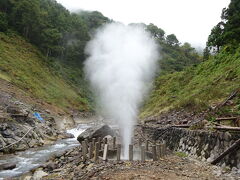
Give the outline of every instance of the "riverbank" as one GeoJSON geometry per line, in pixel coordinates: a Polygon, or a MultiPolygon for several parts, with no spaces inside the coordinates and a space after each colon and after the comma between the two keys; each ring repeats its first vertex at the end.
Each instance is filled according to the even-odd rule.
{"type": "Polygon", "coordinates": [[[78,111],[70,110],[66,112],[50,103],[47,103],[44,101],[31,96],[15,85],[7,81],[0,78],[0,146],[0,155],[13,153],[26,150],[32,148],[40,147],[44,145],[48,145],[53,143],[57,140],[72,137],[65,133],[66,129],[72,128],[78,124],[84,122],[92,121],[93,114],[84,112],[80,113],[78,111]]]}
{"type": "Polygon", "coordinates": [[[0,157],[0,164],[13,164],[16,166],[12,169],[8,169],[4,170],[2,169],[0,172],[0,179],[5,178],[11,178],[18,177],[15,179],[20,179],[26,175],[27,174],[31,174],[32,171],[35,171],[35,169],[44,165],[50,158],[54,157],[58,157],[65,153],[67,150],[71,150],[75,147],[79,146],[79,142],[77,140],[77,136],[84,131],[89,127],[91,127],[91,124],[81,124],[76,127],[76,128],[65,131],[68,133],[72,133],[72,134],[74,138],[62,139],[56,141],[50,145],[46,145],[39,147],[35,148],[31,148],[25,151],[17,152],[13,154],[11,154],[5,155],[0,157]]]}

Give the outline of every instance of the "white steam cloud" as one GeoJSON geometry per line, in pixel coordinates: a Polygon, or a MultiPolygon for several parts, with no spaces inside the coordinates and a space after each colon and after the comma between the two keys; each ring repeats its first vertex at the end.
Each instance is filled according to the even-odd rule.
{"type": "Polygon", "coordinates": [[[93,39],[87,44],[86,52],[89,56],[85,64],[85,69],[87,77],[90,81],[91,85],[103,112],[106,115],[115,121],[119,126],[122,139],[124,157],[127,157],[128,153],[128,145],[131,144],[131,139],[133,132],[133,127],[136,121],[139,107],[145,96],[151,86],[151,82],[154,75],[157,64],[157,61],[159,57],[157,45],[149,33],[145,31],[143,27],[132,26],[128,26],[118,23],[112,23],[106,25],[98,30],[93,39]]]}

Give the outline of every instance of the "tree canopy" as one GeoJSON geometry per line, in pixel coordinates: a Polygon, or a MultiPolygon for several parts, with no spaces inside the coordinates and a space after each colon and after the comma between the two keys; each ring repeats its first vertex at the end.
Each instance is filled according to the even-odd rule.
{"type": "MultiPolygon", "coordinates": [[[[74,68],[81,67],[86,57],[84,51],[86,45],[95,29],[106,23],[112,22],[113,21],[104,16],[99,11],[80,11],[75,13],[71,13],[60,4],[53,0],[0,0],[0,31],[6,31],[9,29],[16,31],[25,38],[40,49],[45,56],[50,59],[54,59],[60,62],[71,66],[74,68]]],[[[185,67],[200,62],[199,57],[194,48],[192,48],[190,44],[184,44],[182,47],[175,34],[166,35],[164,30],[151,23],[148,25],[142,23],[136,24],[132,24],[133,25],[141,26],[151,33],[153,38],[160,44],[162,58],[160,62],[161,72],[167,72],[180,71],[185,67]]]]}
{"type": "Polygon", "coordinates": [[[231,0],[231,1],[228,8],[224,8],[222,11],[221,20],[212,30],[211,33],[208,38],[207,45],[205,52],[207,51],[218,52],[223,46],[227,45],[231,45],[232,48],[236,47],[239,45],[240,41],[240,35],[239,37],[240,31],[240,1],[238,0],[231,0]]]}
{"type": "Polygon", "coordinates": [[[162,74],[171,73],[177,71],[181,71],[188,66],[199,64],[201,62],[201,58],[195,49],[188,43],[184,43],[182,46],[181,44],[177,38],[175,34],[172,34],[166,35],[164,30],[151,23],[148,25],[138,24],[144,27],[148,31],[149,31],[159,44],[161,49],[161,59],[159,62],[159,73],[162,74]]]}
{"type": "Polygon", "coordinates": [[[96,28],[110,20],[97,11],[91,12],[82,11],[79,13],[71,13],[60,4],[53,0],[1,0],[0,3],[0,31],[5,31],[10,28],[16,31],[35,45],[48,57],[55,57],[65,63],[75,65],[81,65],[85,58],[84,52],[85,44],[89,41],[90,37],[89,33],[92,28],[96,28]]]}

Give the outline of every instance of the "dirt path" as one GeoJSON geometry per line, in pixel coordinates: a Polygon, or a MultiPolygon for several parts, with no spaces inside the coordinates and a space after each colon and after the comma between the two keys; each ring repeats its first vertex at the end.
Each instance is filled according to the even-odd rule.
{"type": "Polygon", "coordinates": [[[149,180],[155,180],[159,179],[170,180],[180,180],[199,179],[210,180],[219,179],[213,172],[213,167],[208,166],[204,163],[200,163],[190,160],[186,158],[183,158],[176,156],[171,155],[167,157],[156,162],[150,161],[145,163],[133,162],[125,162],[122,164],[118,164],[113,167],[108,167],[104,170],[98,175],[91,177],[91,179],[114,180],[127,180],[125,179],[134,180],[142,180],[140,179],[149,180]]]}
{"type": "MultiPolygon", "coordinates": [[[[84,163],[80,163],[80,158],[75,156],[70,159],[65,156],[60,158],[64,161],[64,159],[68,159],[72,162],[67,162],[57,169],[51,172],[48,171],[49,175],[43,178],[44,179],[60,180],[64,179],[83,180],[159,180],[216,180],[221,179],[219,180],[240,179],[236,176],[231,176],[227,173],[222,171],[220,167],[212,166],[206,163],[191,159],[187,157],[180,157],[173,154],[169,154],[169,155],[157,161],[147,161],[143,163],[139,161],[135,161],[131,162],[127,161],[119,161],[121,162],[114,161],[95,163],[91,161],[84,163]]],[[[48,169],[42,169],[45,171],[48,169]]]]}

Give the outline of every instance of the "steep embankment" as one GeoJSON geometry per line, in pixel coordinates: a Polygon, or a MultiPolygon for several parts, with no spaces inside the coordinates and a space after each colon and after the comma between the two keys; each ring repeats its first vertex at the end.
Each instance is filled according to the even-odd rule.
{"type": "MultiPolygon", "coordinates": [[[[225,50],[215,56],[204,62],[195,67],[188,68],[182,72],[178,72],[158,77],[155,83],[154,88],[149,99],[146,103],[141,113],[141,117],[157,116],[164,112],[168,112],[171,110],[182,108],[193,111],[202,111],[210,106],[214,106],[220,102],[227,97],[230,93],[239,88],[240,80],[240,48],[238,48],[235,53],[230,53],[225,50]]],[[[236,114],[240,114],[240,101],[238,97],[236,104],[233,108],[236,114]]]]}
{"type": "Polygon", "coordinates": [[[14,33],[10,33],[7,35],[3,33],[0,33],[0,78],[8,81],[14,84],[24,90],[27,94],[35,97],[55,106],[65,109],[72,108],[77,109],[83,111],[87,111],[89,107],[87,100],[81,96],[80,92],[75,88],[71,86],[64,79],[57,71],[50,67],[51,64],[48,61],[41,53],[40,51],[22,38],[14,33]]]}

